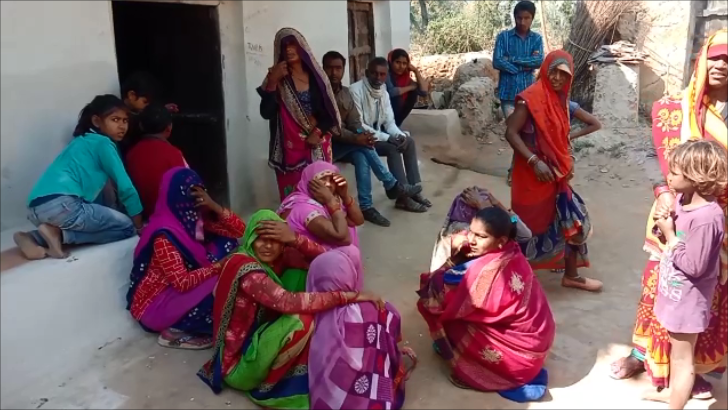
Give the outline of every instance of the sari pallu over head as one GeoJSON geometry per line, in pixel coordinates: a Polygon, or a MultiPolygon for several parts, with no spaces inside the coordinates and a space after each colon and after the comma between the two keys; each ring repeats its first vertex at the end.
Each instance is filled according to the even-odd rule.
{"type": "MultiPolygon", "coordinates": [[[[373,302],[346,305],[317,314],[315,331],[311,342],[314,347],[309,354],[309,384],[311,409],[401,409],[404,399],[404,373],[402,355],[397,345],[401,336],[401,317],[393,305],[387,304],[385,310],[380,311],[373,302]]],[[[361,290],[361,259],[359,250],[351,245],[335,249],[321,255],[312,262],[307,280],[307,292],[356,291],[361,290]]]]}
{"type": "MultiPolygon", "coordinates": [[[[307,166],[303,171],[295,190],[285,198],[276,212],[280,215],[287,214],[286,221],[294,232],[301,234],[329,249],[336,247],[330,244],[322,243],[320,239],[315,237],[308,232],[307,226],[310,221],[319,216],[323,216],[329,219],[332,218],[326,207],[317,201],[310,195],[308,187],[309,183],[314,180],[323,178],[340,172],[336,166],[330,163],[322,161],[317,161],[307,166]]],[[[356,231],[356,227],[349,227],[352,244],[358,247],[358,236],[356,231]]],[[[342,203],[342,208],[346,213],[346,209],[342,203]]]]}
{"type": "MultiPolygon", "coordinates": [[[[313,149],[305,143],[306,138],[314,128],[300,101],[294,84],[290,76],[286,76],[277,88],[280,110],[276,135],[271,138],[269,163],[273,168],[282,172],[298,171],[307,165],[317,160],[332,161],[332,157],[330,137],[323,142],[320,146],[313,149]]],[[[317,124],[318,128],[325,134],[329,132],[340,134],[340,128],[341,120],[334,94],[329,81],[313,54],[307,42],[300,32],[292,28],[283,28],[276,33],[274,44],[275,65],[285,60],[285,44],[292,42],[297,45],[298,53],[302,63],[308,72],[310,81],[309,90],[314,108],[321,105],[331,119],[331,124],[317,124]]]]}
{"type": "Polygon", "coordinates": [[[454,375],[465,384],[483,391],[498,391],[516,388],[532,381],[541,370],[554,340],[555,324],[546,296],[516,242],[511,241],[501,250],[486,254],[467,264],[467,270],[455,289],[450,290],[445,281],[445,269],[423,275],[419,293],[418,309],[427,323],[434,341],[440,352],[450,351],[448,346],[452,346],[453,357],[443,357],[451,363],[454,375]]]}
{"type": "MultiPolygon", "coordinates": [[[[669,173],[668,159],[669,153],[678,145],[689,140],[704,139],[716,141],[728,150],[728,128],[720,113],[710,104],[706,94],[708,87],[708,59],[723,55],[728,55],[728,30],[723,29],[711,36],[703,47],[697,60],[692,78],[682,97],[666,97],[654,103],[652,111],[653,125],[652,123],[653,140],[662,172],[666,180],[669,173]]],[[[646,238],[644,249],[658,261],[666,246],[653,234],[654,222],[653,217],[657,202],[655,201],[651,210],[646,229],[646,238]]],[[[721,254],[722,267],[721,274],[721,283],[728,281],[728,236],[727,234],[721,254]]],[[[728,217],[728,192],[717,195],[719,203],[728,217]]]]}
{"type": "MultiPolygon", "coordinates": [[[[294,375],[293,386],[306,391],[266,391],[260,387],[276,370],[274,363],[285,370],[286,361],[282,359],[287,357],[289,362],[297,360],[298,356],[292,352],[286,357],[284,344],[292,342],[288,338],[298,330],[311,327],[312,320],[294,315],[284,315],[274,320],[267,320],[272,315],[253,301],[238,298],[238,291],[242,279],[251,272],[264,272],[274,282],[291,291],[303,291],[304,289],[288,289],[284,279],[290,270],[280,277],[270,265],[260,262],[253,251],[253,244],[257,237],[256,230],[263,221],[283,221],[274,211],[262,210],[251,216],[239,249],[225,263],[216,289],[213,316],[215,344],[213,356],[197,374],[216,394],[221,391],[224,383],[243,391],[256,403],[265,407],[278,408],[299,408],[302,403],[308,404],[306,373],[294,375]],[[240,318],[255,317],[250,328],[243,328],[240,318]],[[281,394],[274,398],[261,399],[265,394],[281,394]]],[[[307,340],[295,339],[292,348],[300,347],[296,342],[307,344],[307,340]]],[[[309,337],[310,333],[298,334],[293,337],[309,337]]]]}
{"type": "Polygon", "coordinates": [[[196,208],[195,198],[191,194],[193,187],[205,187],[198,174],[190,169],[182,167],[175,167],[166,172],[162,179],[157,203],[154,211],[142,233],[134,252],[134,260],[133,267],[130,277],[130,287],[127,293],[127,309],[130,309],[137,287],[143,280],[149,267],[154,252],[153,245],[155,238],[162,235],[171,242],[181,254],[187,266],[191,270],[207,266],[225,257],[238,246],[237,239],[224,237],[206,232],[202,242],[195,239],[200,213],[196,208]]]}

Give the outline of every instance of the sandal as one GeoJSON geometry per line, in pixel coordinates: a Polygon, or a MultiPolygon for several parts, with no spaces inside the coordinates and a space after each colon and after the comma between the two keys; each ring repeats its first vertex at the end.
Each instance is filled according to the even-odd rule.
{"type": "Polygon", "coordinates": [[[213,339],[209,336],[196,336],[182,332],[168,329],[162,332],[161,333],[158,338],[158,344],[163,347],[185,350],[205,350],[213,347],[213,339]]]}
{"type": "Polygon", "coordinates": [[[597,292],[601,291],[603,287],[603,283],[597,280],[578,276],[576,278],[572,278],[565,276],[562,279],[562,287],[573,288],[583,290],[591,292],[597,292]]]}
{"type": "Polygon", "coordinates": [[[632,355],[618,359],[612,363],[610,369],[610,377],[615,380],[621,380],[630,379],[640,373],[644,372],[645,370],[644,364],[632,355]]]}
{"type": "Polygon", "coordinates": [[[417,213],[422,213],[427,212],[428,208],[424,205],[420,203],[416,202],[410,198],[399,198],[395,203],[395,208],[410,212],[417,213]]]}

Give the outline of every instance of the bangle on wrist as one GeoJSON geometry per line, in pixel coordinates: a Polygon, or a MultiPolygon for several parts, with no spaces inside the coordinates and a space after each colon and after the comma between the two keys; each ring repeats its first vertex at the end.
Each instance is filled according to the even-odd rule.
{"type": "Polygon", "coordinates": [[[332,215],[336,212],[341,210],[341,205],[337,203],[333,204],[327,203],[326,206],[326,208],[330,215],[332,215]]]}
{"type": "Polygon", "coordinates": [[[350,196],[348,196],[348,197],[344,199],[344,206],[349,207],[354,203],[354,199],[350,196]]]}
{"type": "Polygon", "coordinates": [[[527,165],[531,166],[534,163],[538,161],[538,158],[536,154],[532,154],[528,159],[527,161],[527,165]]]}

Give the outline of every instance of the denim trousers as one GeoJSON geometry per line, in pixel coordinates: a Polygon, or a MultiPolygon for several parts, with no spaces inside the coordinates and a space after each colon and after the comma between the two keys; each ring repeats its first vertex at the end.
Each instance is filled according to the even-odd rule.
{"type": "MultiPolygon", "coordinates": [[[[63,244],[100,244],[113,242],[136,236],[136,230],[132,221],[128,216],[112,208],[96,203],[89,203],[78,197],[63,195],[29,209],[28,220],[36,226],[44,223],[61,228],[63,244]]],[[[36,229],[30,233],[39,245],[46,247],[49,246],[36,229]]]]}
{"type": "Polygon", "coordinates": [[[353,164],[355,171],[357,193],[360,209],[365,210],[372,208],[373,204],[371,173],[372,171],[377,179],[382,182],[386,191],[392,188],[397,184],[397,179],[387,168],[383,163],[374,149],[351,144],[338,143],[334,143],[333,148],[334,161],[345,161],[353,164]]]}

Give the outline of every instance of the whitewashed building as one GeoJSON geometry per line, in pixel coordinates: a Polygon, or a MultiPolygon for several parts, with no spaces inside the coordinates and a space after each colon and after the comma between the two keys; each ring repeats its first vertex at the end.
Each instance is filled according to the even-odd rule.
{"type": "Polygon", "coordinates": [[[230,204],[234,210],[246,214],[257,207],[274,204],[276,197],[273,174],[266,166],[268,139],[267,125],[258,112],[259,98],[255,91],[273,62],[273,41],[276,30],[285,27],[295,27],[305,36],[318,60],[328,50],[338,51],[354,60],[364,61],[373,55],[385,55],[394,47],[409,48],[409,1],[199,1],[179,0],[147,1],[4,1],[0,3],[2,51],[2,91],[0,227],[5,230],[26,224],[25,200],[37,178],[71,138],[71,132],[80,109],[98,93],[119,93],[119,78],[137,69],[146,69],[161,79],[168,100],[179,104],[184,112],[194,114],[175,125],[179,133],[173,138],[219,199],[230,204]]]}

